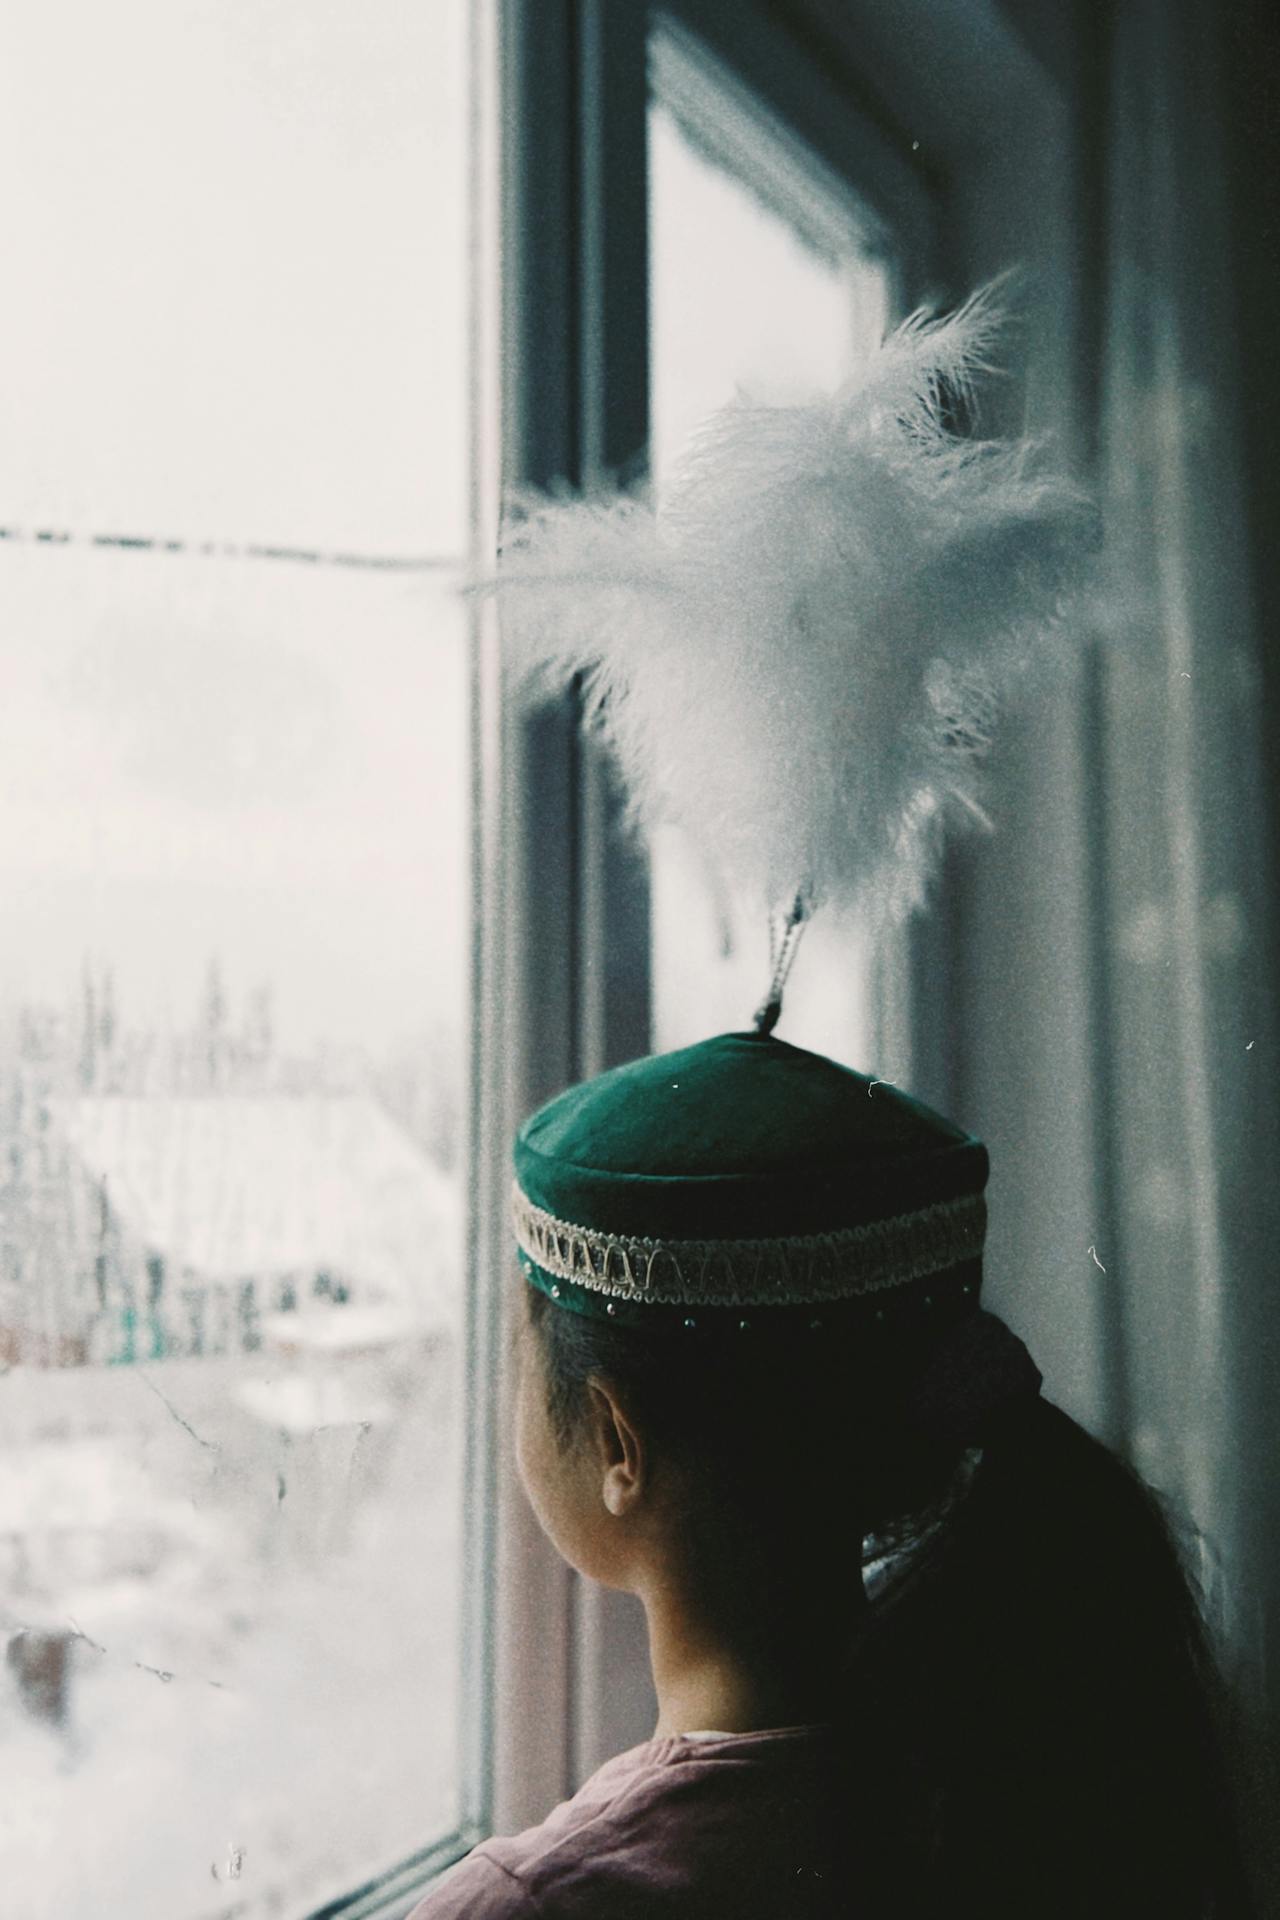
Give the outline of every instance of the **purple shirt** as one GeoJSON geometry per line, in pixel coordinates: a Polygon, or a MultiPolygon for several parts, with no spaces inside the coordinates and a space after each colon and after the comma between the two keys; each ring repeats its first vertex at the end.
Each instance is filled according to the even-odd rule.
{"type": "Polygon", "coordinates": [[[848,1814],[833,1797],[831,1734],[818,1726],[746,1733],[656,1738],[605,1763],[573,1798],[557,1807],[542,1824],[514,1837],[489,1839],[455,1867],[414,1911],[409,1920],[638,1920],[844,1920],[853,1910],[850,1883],[832,1859],[832,1830],[848,1832],[848,1814]]]}

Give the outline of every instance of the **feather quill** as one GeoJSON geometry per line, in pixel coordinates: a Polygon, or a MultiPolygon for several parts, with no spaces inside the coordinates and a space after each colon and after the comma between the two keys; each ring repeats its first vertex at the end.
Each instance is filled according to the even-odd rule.
{"type": "Polygon", "coordinates": [[[639,824],[674,821],[692,835],[734,888],[768,908],[794,898],[847,910],[872,931],[923,900],[947,816],[984,819],[978,775],[1004,694],[1031,663],[1045,658],[1097,542],[1097,515],[1080,489],[1046,466],[1033,443],[974,440],[951,430],[948,409],[967,400],[990,362],[1001,317],[988,289],[942,320],[919,312],[896,328],[841,390],[801,405],[763,405],[739,396],[697,432],[661,501],[640,493],[555,501],[528,494],[514,504],[493,579],[480,585],[499,594],[504,638],[517,673],[582,677],[586,718],[612,745],[639,824]]]}

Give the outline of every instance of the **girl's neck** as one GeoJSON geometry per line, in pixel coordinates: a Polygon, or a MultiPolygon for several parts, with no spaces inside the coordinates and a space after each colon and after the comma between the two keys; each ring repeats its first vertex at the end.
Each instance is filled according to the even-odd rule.
{"type": "Polygon", "coordinates": [[[659,1710],[655,1737],[707,1730],[736,1733],[820,1722],[830,1711],[830,1677],[838,1650],[818,1659],[811,1650],[802,1658],[792,1650],[785,1658],[779,1656],[777,1639],[766,1647],[757,1635],[732,1637],[707,1628],[671,1589],[660,1589],[643,1595],[648,1624],[650,1657],[659,1710]]]}

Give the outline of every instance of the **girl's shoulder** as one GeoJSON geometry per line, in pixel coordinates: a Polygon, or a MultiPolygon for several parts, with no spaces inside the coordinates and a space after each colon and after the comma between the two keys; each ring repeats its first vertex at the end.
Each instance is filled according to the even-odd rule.
{"type": "Polygon", "coordinates": [[[823,1789],[830,1738],[822,1728],[790,1728],[745,1735],[672,1736],[651,1741],[611,1760],[540,1825],[516,1836],[486,1841],[427,1897],[410,1920],[531,1920],[595,1920],[606,1911],[612,1920],[658,1920],[658,1916],[738,1914],[780,1920],[848,1911],[831,1903],[839,1876],[832,1871],[828,1796],[823,1789]]]}
{"type": "Polygon", "coordinates": [[[446,1874],[411,1912],[408,1920],[531,1920],[540,1913],[527,1889],[487,1853],[485,1844],[468,1855],[446,1874]]]}

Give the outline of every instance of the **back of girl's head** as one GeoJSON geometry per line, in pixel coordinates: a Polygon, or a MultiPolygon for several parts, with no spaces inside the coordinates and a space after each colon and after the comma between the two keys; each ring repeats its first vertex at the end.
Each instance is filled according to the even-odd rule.
{"type": "Polygon", "coordinates": [[[1024,1394],[960,1443],[915,1433],[904,1413],[917,1354],[877,1344],[874,1366],[856,1318],[813,1334],[801,1319],[780,1335],[683,1339],[569,1313],[528,1290],[551,1419],[563,1446],[575,1444],[587,1380],[603,1376],[624,1392],[655,1446],[679,1464],[688,1490],[691,1553],[701,1556],[707,1592],[774,1614],[784,1636],[790,1615],[847,1622],[847,1658],[833,1661],[830,1714],[846,1728],[849,1771],[848,1839],[871,1910],[902,1915],[1137,1916],[1193,1920],[1249,1914],[1224,1753],[1225,1704],[1201,1616],[1168,1520],[1155,1497],[1120,1460],[1050,1403],[1024,1394]],[[862,1594],[863,1535],[895,1531],[909,1544],[913,1522],[959,1486],[967,1489],[919,1543],[913,1570],[867,1606],[862,1594]]]}

